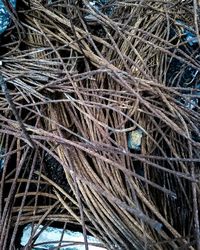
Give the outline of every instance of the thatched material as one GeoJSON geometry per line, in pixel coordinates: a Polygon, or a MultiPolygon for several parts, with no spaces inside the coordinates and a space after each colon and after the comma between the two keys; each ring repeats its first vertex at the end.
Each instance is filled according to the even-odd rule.
{"type": "MultiPolygon", "coordinates": [[[[12,27],[2,40],[0,53],[3,64],[0,70],[5,81],[0,96],[0,120],[1,146],[4,152],[5,162],[1,176],[0,203],[0,249],[16,249],[16,239],[21,226],[31,222],[42,224],[56,222],[63,222],[59,225],[82,227],[84,234],[89,233],[99,238],[107,249],[200,249],[199,214],[199,172],[200,125],[198,101],[193,109],[187,108],[185,102],[191,102],[194,94],[198,99],[197,81],[199,74],[198,44],[191,47],[184,38],[184,28],[178,20],[189,26],[198,34],[199,19],[197,15],[199,8],[196,2],[186,1],[139,1],[110,1],[112,9],[109,17],[88,5],[88,1],[46,1],[34,0],[29,5],[25,0],[18,8],[19,21],[16,28],[12,27]],[[127,137],[129,132],[139,128],[143,133],[141,151],[133,151],[128,148],[127,137]],[[186,81],[182,73],[189,68],[197,73],[191,84],[186,81]],[[54,167],[58,168],[58,178],[48,172],[54,167]],[[84,18],[89,14],[94,17],[93,22],[87,23],[84,18]]],[[[30,240],[30,246],[35,242],[30,240]]],[[[85,243],[87,249],[87,239],[85,243]]]]}

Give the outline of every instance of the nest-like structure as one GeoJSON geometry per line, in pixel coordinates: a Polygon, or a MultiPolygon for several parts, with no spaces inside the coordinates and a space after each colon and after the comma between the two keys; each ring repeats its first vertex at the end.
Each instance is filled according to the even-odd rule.
{"type": "MultiPolygon", "coordinates": [[[[34,1],[19,1],[16,12],[12,14],[13,24],[1,37],[0,59],[1,57],[0,130],[1,160],[4,164],[0,174],[0,249],[18,249],[17,242],[21,228],[28,223],[48,225],[56,224],[63,228],[74,227],[98,238],[107,249],[166,249],[200,249],[199,210],[199,191],[200,133],[199,96],[198,87],[200,63],[199,56],[199,40],[194,44],[189,43],[185,37],[184,26],[190,27],[197,38],[199,37],[199,7],[196,0],[150,1],[108,1],[99,12],[87,0],[79,1],[70,0],[50,1],[32,0],[34,1]],[[143,133],[140,151],[128,148],[128,134],[139,128],[143,133]]],[[[26,250],[34,246],[35,236],[29,241],[26,250]]],[[[87,241],[85,236],[85,244],[87,250],[87,241]]]]}

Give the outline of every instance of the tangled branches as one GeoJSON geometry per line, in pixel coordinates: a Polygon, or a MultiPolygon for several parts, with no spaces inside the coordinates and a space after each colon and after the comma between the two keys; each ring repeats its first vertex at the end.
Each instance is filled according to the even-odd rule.
{"type": "MultiPolygon", "coordinates": [[[[1,59],[3,64],[0,70],[7,87],[10,103],[3,90],[0,94],[0,134],[1,156],[4,166],[1,173],[0,206],[1,222],[0,249],[16,249],[16,238],[21,226],[30,222],[47,225],[54,222],[82,228],[85,236],[88,233],[98,237],[107,249],[200,249],[199,208],[199,149],[200,145],[199,92],[199,62],[198,17],[199,7],[195,1],[135,1],[100,1],[98,8],[86,0],[80,1],[45,1],[35,0],[28,4],[24,0],[18,8],[18,22],[5,33],[1,45],[1,59]],[[141,145],[136,149],[128,147],[128,134],[138,129],[142,132],[141,145]],[[189,36],[188,26],[192,30],[189,36]]],[[[35,239],[31,238],[28,246],[33,245],[35,239]]],[[[88,250],[87,236],[84,242],[88,250]]]]}

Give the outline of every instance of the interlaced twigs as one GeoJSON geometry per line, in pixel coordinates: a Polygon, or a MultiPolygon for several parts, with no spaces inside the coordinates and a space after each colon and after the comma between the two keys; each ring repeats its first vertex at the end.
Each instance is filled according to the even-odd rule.
{"type": "Polygon", "coordinates": [[[1,73],[0,74],[0,81],[1,89],[5,96],[8,103],[9,104],[16,119],[18,121],[24,135],[26,139],[28,144],[32,147],[34,147],[34,143],[27,131],[23,122],[20,116],[19,115],[15,105],[14,104],[8,90],[7,85],[7,84],[4,79],[1,73]]]}
{"type": "MultiPolygon", "coordinates": [[[[64,231],[66,225],[84,232],[85,244],[87,249],[87,233],[94,235],[109,249],[117,250],[146,249],[150,247],[161,250],[186,248],[192,250],[199,247],[199,170],[200,126],[199,103],[199,46],[197,40],[199,20],[197,16],[199,8],[195,0],[196,11],[190,1],[108,1],[102,1],[97,4],[92,1],[44,1],[34,0],[28,6],[27,1],[21,1],[18,7],[21,24],[27,33],[19,47],[15,47],[18,35],[14,32],[2,45],[1,51],[3,63],[1,71],[6,80],[1,86],[0,101],[0,154],[5,164],[0,173],[1,187],[7,187],[2,189],[0,210],[3,215],[1,223],[10,222],[8,227],[3,226],[2,237],[4,246],[9,234],[6,230],[14,224],[14,230],[10,232],[13,246],[20,226],[32,222],[33,233],[26,247],[38,246],[37,237],[42,231],[35,233],[43,225],[47,226],[57,221],[64,231]],[[130,148],[129,134],[140,130],[141,140],[137,148],[130,148]],[[13,197],[8,188],[15,182],[15,201],[9,200],[13,197]],[[13,205],[8,216],[4,208],[4,203],[13,205]],[[24,158],[20,174],[17,164],[11,162],[19,163],[24,158]],[[4,56],[3,48],[9,53],[4,56]],[[11,110],[16,121],[12,119],[11,110]]],[[[61,237],[60,246],[64,244],[61,237]]]]}

